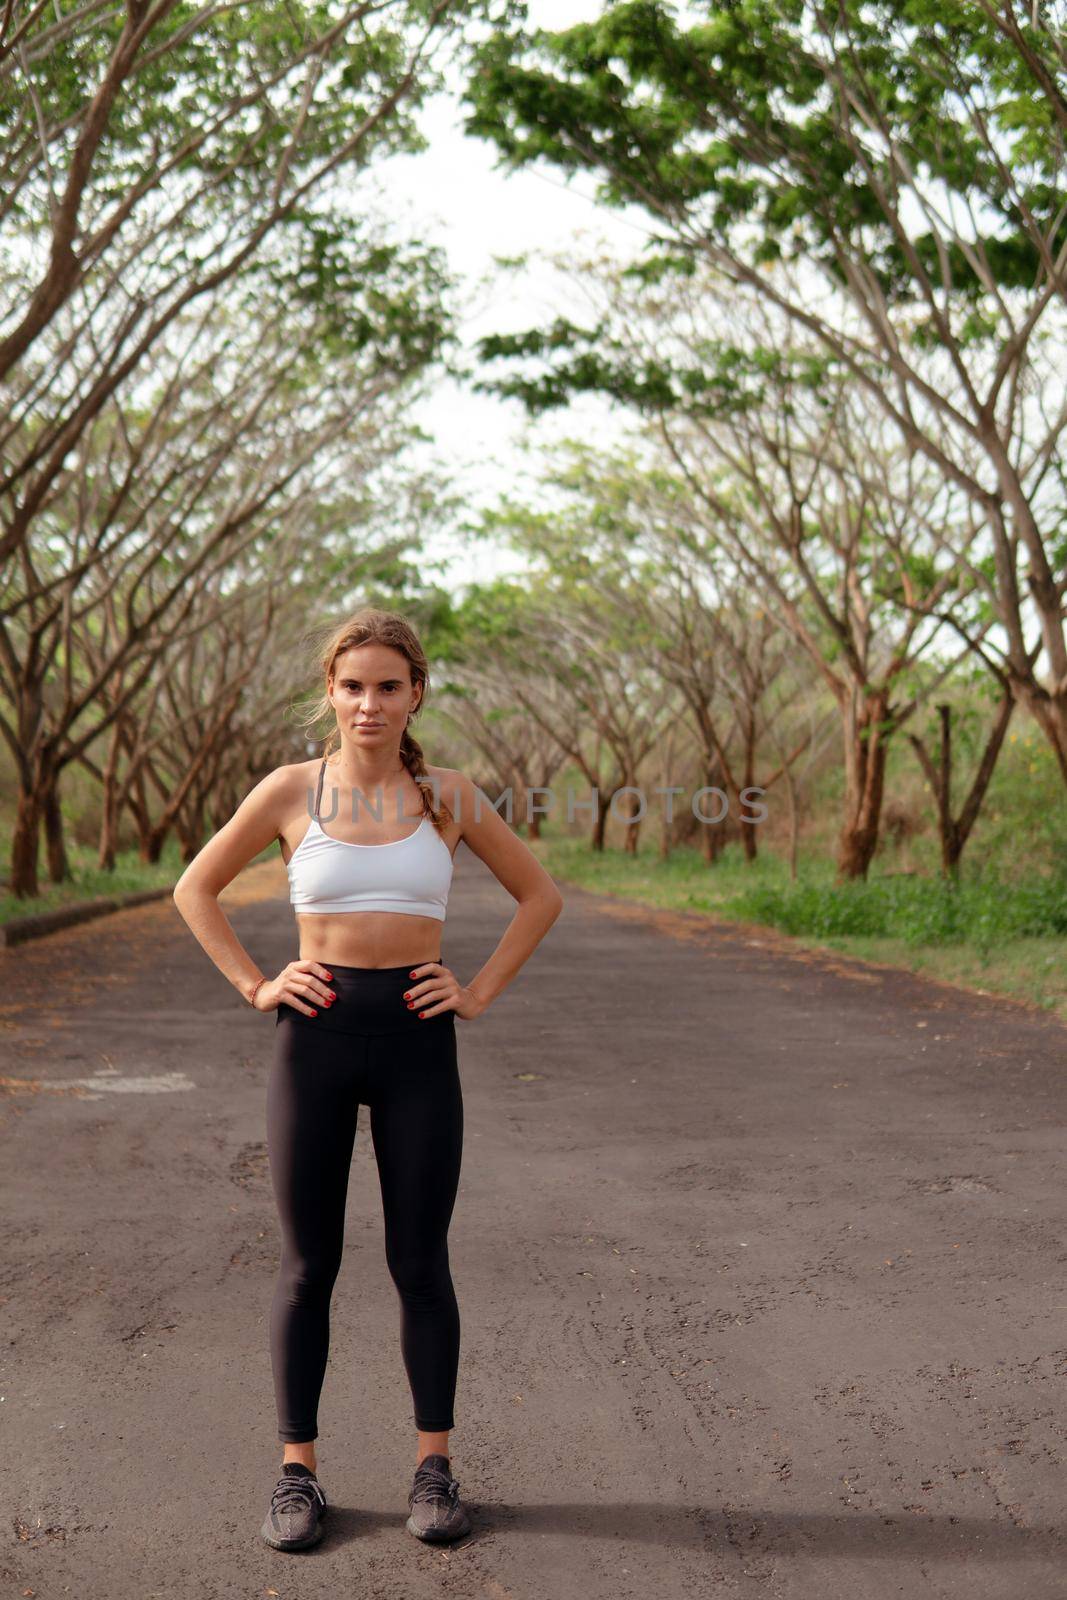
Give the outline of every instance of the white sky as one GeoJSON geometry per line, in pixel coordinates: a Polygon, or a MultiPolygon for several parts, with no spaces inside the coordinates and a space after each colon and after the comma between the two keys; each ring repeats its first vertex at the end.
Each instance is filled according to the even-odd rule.
{"type": "MultiPolygon", "coordinates": [[[[481,282],[492,270],[493,255],[516,255],[530,249],[561,250],[580,240],[599,240],[622,257],[634,256],[648,235],[647,221],[636,209],[623,214],[595,204],[592,179],[580,174],[566,184],[553,169],[523,169],[510,175],[494,168],[498,151],[487,141],[464,135],[459,94],[434,96],[417,116],[430,147],[415,155],[394,156],[376,166],[378,192],[386,195],[404,233],[444,247],[453,273],[462,281],[458,300],[469,307],[459,326],[465,353],[472,356],[474,340],[490,333],[541,325],[566,312],[557,280],[549,270],[499,274],[494,281],[481,282]]],[[[472,505],[491,505],[530,468],[513,441],[530,425],[519,402],[475,394],[469,386],[444,379],[414,413],[419,425],[437,441],[431,456],[445,464],[453,483],[472,505]]],[[[605,401],[585,397],[568,408],[550,414],[533,425],[539,438],[574,433],[618,436],[629,419],[605,401]]],[[[448,572],[440,577],[452,587],[515,565],[512,557],[492,561],[484,544],[468,552],[443,535],[429,553],[449,560],[448,572]]],[[[599,15],[600,6],[588,0],[532,0],[531,25],[558,29],[599,15]]]]}

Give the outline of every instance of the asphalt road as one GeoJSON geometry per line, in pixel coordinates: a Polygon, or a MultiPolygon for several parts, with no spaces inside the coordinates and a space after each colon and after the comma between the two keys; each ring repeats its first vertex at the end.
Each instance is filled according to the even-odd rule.
{"type": "MultiPolygon", "coordinates": [[[[399,1303],[387,1272],[366,1108],[361,1108],[318,1443],[321,1479],[333,1506],[322,1545],[299,1556],[271,1551],[257,1538],[279,1465],[266,1328],[279,1244],[264,1147],[265,1087],[275,1021],[246,1009],[165,900],[0,953],[0,1190],[4,1219],[0,1287],[0,1593],[49,1600],[179,1600],[488,1597],[492,1600],[677,1600],[691,1596],[865,1600],[1067,1596],[1064,1476],[1067,1354],[1063,1159],[1067,1028],[1029,1008],[848,960],[802,952],[767,930],[723,928],[566,889],[566,909],[525,969],[483,1017],[457,1026],[465,1104],[464,1168],[449,1241],[463,1330],[452,1459],[474,1532],[452,1548],[425,1548],[404,1531],[416,1443],[399,1344],[399,1303]]],[[[445,962],[467,979],[490,953],[511,912],[511,899],[461,845],[444,945],[445,962]]],[[[246,873],[223,900],[241,939],[267,971],[297,954],[278,862],[246,873]]]]}

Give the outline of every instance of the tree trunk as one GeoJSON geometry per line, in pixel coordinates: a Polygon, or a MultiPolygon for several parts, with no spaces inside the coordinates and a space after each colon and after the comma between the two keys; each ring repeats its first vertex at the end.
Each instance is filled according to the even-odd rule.
{"type": "Polygon", "coordinates": [[[163,846],[170,828],[169,824],[150,826],[146,832],[142,833],[139,856],[142,863],[148,865],[154,865],[158,863],[161,856],[163,846]]]}
{"type": "Polygon", "coordinates": [[[42,800],[42,812],[45,828],[46,844],[50,879],[54,884],[70,880],[72,875],[66,851],[63,821],[59,798],[59,776],[57,772],[48,787],[42,800]]]}
{"type": "MultiPolygon", "coordinates": [[[[661,861],[668,860],[671,853],[673,826],[673,818],[669,818],[669,813],[673,808],[675,796],[664,791],[661,826],[659,837],[658,856],[661,861]]],[[[670,769],[673,758],[675,739],[675,729],[671,727],[664,745],[661,769],[661,789],[667,791],[670,785],[670,769]]]]}
{"type": "Polygon", "coordinates": [[[597,800],[597,814],[593,824],[592,847],[595,851],[603,852],[605,845],[605,838],[609,799],[604,798],[603,793],[598,793],[597,800]]]}
{"type": "Polygon", "coordinates": [[[16,815],[12,841],[10,892],[18,898],[36,897],[39,892],[37,869],[40,833],[41,811],[39,795],[20,786],[17,797],[16,815]]]}
{"type": "Polygon", "coordinates": [[[961,857],[984,800],[1016,702],[1010,686],[1006,682],[997,717],[986,743],[971,787],[958,817],[952,813],[952,769],[951,708],[946,702],[938,706],[940,725],[940,747],[936,766],[920,735],[912,734],[908,736],[923,769],[937,808],[943,874],[953,880],[958,879],[961,857]]]}
{"type": "Polygon", "coordinates": [[[179,814],[174,823],[174,830],[179,841],[180,857],[184,864],[191,862],[199,851],[205,832],[202,804],[198,804],[192,817],[187,817],[184,812],[179,814]]]}
{"type": "MultiPolygon", "coordinates": [[[[42,819],[48,821],[49,807],[54,805],[60,768],[54,762],[54,746],[51,736],[42,736],[34,751],[32,762],[19,764],[15,825],[12,838],[10,892],[19,898],[31,898],[41,894],[38,867],[42,819]]],[[[49,825],[49,858],[54,861],[56,826],[54,812],[49,825]]],[[[59,843],[62,848],[62,832],[60,827],[59,843]]]]}
{"type": "Polygon", "coordinates": [[[525,826],[527,837],[533,838],[539,836],[535,830],[539,827],[539,818],[530,814],[531,793],[521,780],[514,786],[512,799],[513,809],[513,824],[518,832],[525,826]]]}
{"type": "MultiPolygon", "coordinates": [[[[697,817],[701,831],[701,852],[705,862],[709,868],[715,864],[723,852],[726,842],[726,835],[724,830],[725,818],[720,822],[712,822],[703,820],[697,817]]],[[[713,756],[708,764],[705,776],[704,787],[714,787],[722,790],[729,795],[730,789],[728,782],[724,780],[722,765],[717,756],[713,756]]],[[[707,803],[706,798],[701,804],[700,810],[706,809],[707,803]]]]}
{"type": "MultiPolygon", "coordinates": [[[[625,825],[624,840],[624,853],[629,856],[636,856],[641,824],[639,820],[628,820],[637,818],[640,805],[640,795],[631,793],[626,795],[624,816],[628,819],[625,825]]],[[[633,787],[628,776],[621,787],[633,787]]]]}
{"type": "MultiPolygon", "coordinates": [[[[740,818],[741,810],[740,792],[750,791],[755,785],[755,756],[756,726],[754,717],[746,717],[744,732],[745,737],[744,752],[744,782],[737,797],[740,818]]],[[[758,851],[758,824],[741,820],[739,824],[745,860],[749,864],[756,862],[758,851]]]]}
{"type": "Polygon", "coordinates": [[[1029,681],[1016,678],[1014,686],[1016,697],[1023,702],[1046,737],[1054,752],[1063,781],[1067,784],[1067,688],[1053,695],[1029,681]]]}
{"type": "Polygon", "coordinates": [[[102,805],[97,862],[98,868],[111,872],[115,870],[117,849],[118,793],[118,775],[119,759],[122,741],[117,722],[111,730],[108,742],[107,757],[102,776],[102,805]]]}
{"type": "Polygon", "coordinates": [[[846,770],[845,816],[840,835],[836,865],[839,879],[865,878],[877,847],[884,790],[885,770],[888,751],[888,736],[883,726],[887,718],[887,696],[885,691],[866,695],[862,711],[856,716],[855,695],[850,697],[846,711],[844,734],[846,770]]]}
{"type": "Polygon", "coordinates": [[[794,883],[797,878],[798,836],[798,800],[797,787],[791,761],[784,765],[783,774],[787,786],[789,832],[788,855],[790,878],[794,883]]]}

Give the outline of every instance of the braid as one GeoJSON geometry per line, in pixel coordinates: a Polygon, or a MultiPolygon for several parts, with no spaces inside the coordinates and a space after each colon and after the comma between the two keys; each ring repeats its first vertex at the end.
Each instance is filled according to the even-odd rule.
{"type": "Polygon", "coordinates": [[[405,728],[400,745],[400,757],[422,794],[424,813],[429,815],[438,831],[451,820],[451,814],[445,803],[435,809],[433,802],[433,785],[426,771],[424,752],[409,728],[405,728]]]}

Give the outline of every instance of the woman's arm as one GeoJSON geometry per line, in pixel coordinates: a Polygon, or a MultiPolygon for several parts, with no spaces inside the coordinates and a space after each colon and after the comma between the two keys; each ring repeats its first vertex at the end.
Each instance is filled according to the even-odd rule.
{"type": "Polygon", "coordinates": [[[208,841],[184,871],[173,891],[173,898],[183,918],[212,961],[247,1000],[258,981],[264,977],[239,940],[219,904],[218,895],[248,863],[278,837],[291,784],[286,768],[277,768],[258,783],[240,805],[229,821],[208,841]]]}
{"type": "Polygon", "coordinates": [[[516,912],[492,954],[466,988],[485,1008],[510,983],[563,910],[563,898],[554,881],[527,846],[497,812],[468,776],[456,773],[455,804],[461,824],[461,838],[488,867],[518,903],[516,912]]]}

